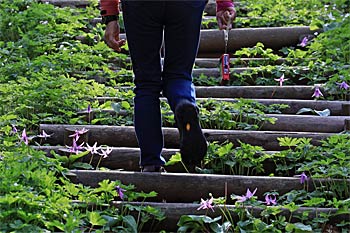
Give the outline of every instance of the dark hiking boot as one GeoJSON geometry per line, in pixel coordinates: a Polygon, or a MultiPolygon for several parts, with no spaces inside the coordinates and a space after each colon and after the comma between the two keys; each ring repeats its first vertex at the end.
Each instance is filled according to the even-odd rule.
{"type": "Polygon", "coordinates": [[[156,172],[165,173],[166,171],[164,167],[162,166],[148,165],[146,165],[141,168],[141,172],[156,172]]]}
{"type": "Polygon", "coordinates": [[[180,136],[180,150],[182,161],[187,165],[193,166],[194,165],[200,165],[203,159],[207,152],[207,148],[208,144],[205,137],[202,132],[199,122],[198,109],[192,102],[185,100],[178,104],[175,110],[175,118],[177,126],[179,130],[180,136]]]}

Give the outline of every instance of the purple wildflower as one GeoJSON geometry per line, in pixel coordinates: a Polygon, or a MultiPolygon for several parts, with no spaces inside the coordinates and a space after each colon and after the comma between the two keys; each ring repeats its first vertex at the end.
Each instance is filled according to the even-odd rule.
{"type": "Polygon", "coordinates": [[[271,195],[266,195],[265,197],[265,201],[266,205],[276,205],[277,204],[276,197],[274,194],[272,199],[272,197],[269,196],[271,195]]]}
{"type": "Polygon", "coordinates": [[[87,113],[91,113],[92,111],[90,103],[87,108],[87,113]]]}
{"type": "Polygon", "coordinates": [[[41,138],[45,138],[43,139],[47,140],[45,139],[52,136],[48,134],[43,130],[41,134],[37,135],[37,137],[41,138]]]}
{"type": "Polygon", "coordinates": [[[86,149],[92,154],[98,154],[98,150],[101,149],[101,146],[97,147],[97,142],[94,142],[96,143],[92,146],[91,146],[88,144],[86,144],[86,149]]]}
{"type": "Polygon", "coordinates": [[[73,138],[73,142],[71,147],[67,147],[69,148],[69,152],[77,154],[83,151],[80,151],[84,148],[81,146],[85,143],[83,142],[82,144],[78,145],[76,140],[77,139],[73,138]]]}
{"type": "Polygon", "coordinates": [[[248,187],[246,194],[242,196],[238,196],[237,199],[238,199],[237,202],[244,202],[249,199],[253,197],[255,194],[257,190],[257,187],[252,193],[248,187]]]}
{"type": "Polygon", "coordinates": [[[337,83],[339,87],[339,88],[347,90],[347,88],[348,90],[350,86],[344,81],[340,83],[337,83]]]}
{"type": "Polygon", "coordinates": [[[303,184],[304,184],[304,182],[308,180],[308,176],[303,172],[300,176],[300,183],[303,184]]]}
{"type": "Polygon", "coordinates": [[[323,96],[322,92],[321,92],[319,87],[316,87],[314,92],[312,96],[312,97],[319,98],[321,96],[323,96]]]}
{"type": "Polygon", "coordinates": [[[280,86],[282,86],[284,81],[289,80],[284,78],[285,76],[283,73],[282,76],[280,78],[276,79],[273,80],[278,81],[280,86]]]}
{"type": "Polygon", "coordinates": [[[70,137],[74,137],[77,142],[80,137],[80,135],[82,135],[86,133],[87,131],[88,133],[88,130],[84,128],[80,129],[82,130],[75,130],[74,134],[68,136],[70,137]]]}
{"type": "Polygon", "coordinates": [[[115,188],[118,193],[119,197],[123,200],[124,200],[124,193],[126,190],[122,188],[118,185],[118,186],[115,187],[115,188]]]}
{"type": "Polygon", "coordinates": [[[206,209],[211,209],[214,213],[214,209],[212,204],[213,202],[213,198],[212,196],[209,200],[205,200],[201,198],[201,203],[199,207],[198,209],[197,207],[197,210],[206,209]]]}
{"type": "Polygon", "coordinates": [[[12,125],[12,133],[15,134],[18,132],[18,131],[15,125],[12,125]]]}
{"type": "Polygon", "coordinates": [[[103,158],[107,158],[108,156],[112,151],[113,150],[109,147],[107,147],[106,150],[101,149],[101,153],[99,153],[103,158]]]}
{"type": "Polygon", "coordinates": [[[301,47],[305,47],[306,46],[308,42],[308,38],[305,36],[302,40],[300,44],[301,47]]]}
{"type": "Polygon", "coordinates": [[[28,145],[29,144],[28,137],[26,133],[26,129],[23,129],[21,137],[21,141],[22,141],[26,144],[24,145],[28,145]]]}

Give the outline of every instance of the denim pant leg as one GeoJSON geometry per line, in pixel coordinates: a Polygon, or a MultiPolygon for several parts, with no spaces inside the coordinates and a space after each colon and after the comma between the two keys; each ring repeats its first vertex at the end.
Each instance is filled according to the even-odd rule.
{"type": "Polygon", "coordinates": [[[158,2],[154,3],[147,1],[127,1],[122,1],[124,24],[135,77],[135,81],[134,116],[134,122],[135,130],[141,152],[140,161],[140,166],[149,165],[163,165],[166,161],[161,157],[161,152],[163,148],[163,140],[160,104],[159,96],[162,90],[161,69],[160,51],[163,35],[163,26],[160,13],[163,9],[163,5],[158,2]]]}
{"type": "Polygon", "coordinates": [[[192,71],[195,59],[197,55],[199,40],[202,16],[206,1],[204,0],[197,0],[195,1],[166,1],[166,13],[164,33],[165,47],[165,55],[163,73],[163,94],[167,98],[171,108],[174,111],[179,101],[185,99],[195,104],[195,90],[192,81],[192,71]]]}

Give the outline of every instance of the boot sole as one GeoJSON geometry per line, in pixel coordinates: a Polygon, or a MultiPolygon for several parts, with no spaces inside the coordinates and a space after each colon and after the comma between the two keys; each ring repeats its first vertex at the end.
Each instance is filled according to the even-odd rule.
{"type": "Polygon", "coordinates": [[[187,165],[200,165],[200,164],[207,152],[207,142],[205,137],[202,132],[202,130],[199,123],[198,114],[195,106],[190,103],[182,103],[177,109],[176,114],[176,118],[180,132],[180,151],[183,162],[187,165]]]}

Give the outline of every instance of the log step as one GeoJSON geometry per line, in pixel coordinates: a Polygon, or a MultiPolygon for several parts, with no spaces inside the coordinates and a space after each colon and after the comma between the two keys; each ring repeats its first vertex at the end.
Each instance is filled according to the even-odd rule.
{"type": "Polygon", "coordinates": [[[144,173],[138,172],[116,171],[75,170],[71,170],[72,173],[76,175],[75,182],[92,187],[97,187],[99,182],[106,179],[112,181],[119,180],[124,184],[134,184],[137,191],[142,191],[147,192],[156,191],[159,195],[154,199],[158,201],[175,202],[179,203],[186,202],[192,202],[207,197],[210,192],[215,197],[223,197],[226,193],[245,194],[247,189],[253,190],[257,188],[256,196],[262,200],[264,192],[277,191],[281,195],[290,191],[303,189],[306,184],[309,192],[313,191],[317,187],[331,181],[333,185],[337,183],[344,185],[344,181],[350,188],[350,180],[339,180],[309,179],[305,185],[300,183],[300,178],[294,177],[247,176],[217,175],[180,173],[144,173]]]}
{"type": "MultiPolygon", "coordinates": [[[[307,35],[311,35],[316,31],[311,31],[309,26],[296,26],[292,27],[271,27],[249,28],[239,28],[230,30],[227,50],[228,53],[233,53],[237,50],[248,47],[253,47],[259,42],[263,43],[266,48],[270,48],[274,50],[278,50],[286,46],[296,45],[301,42],[302,38],[307,35]]],[[[214,56],[219,58],[221,54],[225,52],[224,32],[216,29],[209,29],[207,30],[201,30],[198,54],[197,57],[212,57],[214,56]]],[[[126,35],[122,32],[119,37],[122,39],[126,39],[126,35]]],[[[83,36],[76,39],[84,40],[83,36]]]]}
{"type": "MultiPolygon", "coordinates": [[[[114,170],[136,171],[140,171],[139,163],[140,149],[131,147],[111,147],[112,150],[108,157],[101,160],[99,167],[103,167],[114,170]]],[[[52,156],[50,153],[52,150],[61,155],[65,154],[69,155],[71,153],[67,152],[67,147],[59,146],[34,146],[33,148],[46,152],[48,156],[52,156]]],[[[172,155],[179,151],[179,149],[163,149],[162,156],[168,161],[172,155]]],[[[175,166],[167,167],[167,172],[185,172],[182,166],[173,165],[175,166]]],[[[80,161],[85,163],[89,163],[91,158],[91,154],[87,154],[89,155],[84,156],[80,161]]],[[[92,160],[92,164],[95,168],[100,157],[100,156],[95,156],[92,160]]]]}
{"type": "MultiPolygon", "coordinates": [[[[301,99],[306,100],[311,99],[314,91],[315,86],[302,86],[296,85],[294,86],[212,86],[214,87],[198,86],[196,88],[196,96],[200,98],[253,98],[276,99],[301,99]]],[[[320,87],[321,92],[326,95],[323,87],[320,87]]]]}
{"type": "MultiPolygon", "coordinates": [[[[106,145],[118,147],[139,147],[135,136],[134,127],[129,126],[83,125],[67,125],[41,124],[39,128],[41,132],[43,129],[47,134],[54,134],[44,143],[48,143],[51,145],[69,145],[71,142],[71,137],[68,136],[76,129],[82,129],[84,128],[89,130],[83,139],[91,145],[93,145],[96,141],[100,145],[106,145]]],[[[303,137],[308,138],[312,138],[312,143],[316,145],[320,145],[319,141],[333,135],[332,133],[293,132],[279,131],[252,131],[230,130],[220,130],[204,129],[203,131],[208,141],[212,142],[215,141],[222,142],[229,141],[233,143],[237,146],[239,145],[238,140],[253,145],[262,146],[266,150],[270,150],[274,151],[281,150],[277,138],[280,137],[294,137],[298,138],[303,137]]],[[[163,130],[164,136],[165,148],[179,148],[179,137],[178,130],[174,128],[168,128],[164,127],[163,130]]]]}
{"type": "MultiPolygon", "coordinates": [[[[234,57],[231,53],[230,62],[232,64],[232,68],[243,67],[249,66],[250,67],[257,67],[262,64],[278,65],[285,64],[285,65],[290,64],[295,64],[300,63],[305,60],[301,59],[288,59],[282,58],[275,60],[274,60],[267,58],[261,58],[253,57],[249,58],[241,57],[234,57]]],[[[219,57],[215,58],[196,58],[194,64],[195,68],[216,68],[220,67],[219,62],[219,57]]],[[[130,57],[128,57],[124,59],[116,58],[112,59],[110,62],[121,68],[124,68],[131,69],[131,62],[130,57]]],[[[163,63],[163,59],[161,59],[162,65],[163,63]]]]}
{"type": "MultiPolygon", "coordinates": [[[[268,77],[277,85],[278,83],[277,81],[273,81],[274,78],[279,78],[272,75],[271,71],[267,71],[263,69],[255,67],[232,67],[230,70],[230,80],[235,80],[238,78],[235,76],[240,74],[244,77],[248,77],[248,74],[251,74],[244,83],[246,85],[250,85],[255,86],[256,81],[254,80],[261,76],[268,77]]],[[[198,79],[198,81],[202,80],[200,77],[204,76],[209,78],[213,78],[217,79],[216,85],[219,85],[221,81],[221,74],[219,68],[194,68],[192,74],[193,77],[198,79]]],[[[285,67],[285,78],[290,80],[299,84],[304,82],[299,80],[302,74],[305,74],[310,70],[306,67],[298,66],[300,67],[285,67]],[[297,74],[292,73],[296,72],[297,74]]],[[[109,78],[102,77],[98,75],[93,76],[93,78],[96,82],[104,83],[108,82],[109,78]]],[[[79,76],[86,75],[86,72],[82,71],[80,72],[71,72],[72,76],[79,74],[79,76]]],[[[118,73],[121,69],[116,69],[113,71],[117,74],[111,79],[118,79],[118,73]]],[[[132,80],[131,76],[132,72],[130,69],[130,81],[132,80]]],[[[101,73],[103,71],[98,71],[101,73]]],[[[193,81],[196,82],[197,80],[193,81]]],[[[122,71],[125,72],[125,70],[122,71]]]]}
{"type": "MultiPolygon", "coordinates": [[[[104,167],[112,170],[135,171],[140,171],[139,161],[140,155],[140,149],[135,147],[110,147],[111,151],[107,158],[104,158],[100,160],[100,156],[96,155],[92,157],[90,153],[79,160],[81,162],[86,163],[90,163],[91,159],[91,165],[96,168],[98,164],[98,168],[104,167]]],[[[37,150],[44,151],[48,157],[52,157],[51,150],[60,155],[65,155],[69,156],[71,153],[66,147],[62,146],[31,146],[37,150]]],[[[185,173],[186,171],[182,165],[180,163],[172,165],[166,166],[166,170],[169,172],[180,173],[185,173]]],[[[175,153],[179,152],[179,149],[175,149],[163,148],[162,155],[167,162],[175,153]]],[[[265,168],[266,174],[273,173],[275,168],[273,161],[267,161],[265,168]]],[[[267,154],[272,154],[277,153],[276,151],[263,151],[267,154]]]]}
{"type": "MultiPolygon", "coordinates": [[[[271,123],[267,122],[260,124],[258,124],[262,126],[258,130],[271,131],[306,132],[338,133],[344,131],[347,127],[345,122],[350,121],[350,116],[329,116],[307,115],[301,115],[279,114],[266,114],[266,117],[274,118],[276,119],[275,123],[271,123]]],[[[88,114],[87,111],[78,112],[78,114],[83,116],[86,121],[90,121],[94,119],[94,113],[98,113],[100,112],[108,114],[112,116],[124,116],[129,114],[123,111],[117,113],[113,110],[95,110],[88,114]]],[[[232,115],[233,119],[236,117],[232,115]]],[[[251,122],[252,124],[255,122],[251,122]]]]}
{"type": "MultiPolygon", "coordinates": [[[[165,230],[171,232],[176,232],[178,229],[177,223],[182,215],[206,215],[212,218],[218,217],[222,215],[222,211],[229,211],[233,221],[237,222],[240,220],[236,213],[235,214],[233,210],[237,209],[237,206],[233,205],[214,205],[213,210],[215,211],[202,210],[197,210],[200,205],[195,203],[168,203],[146,202],[127,202],[134,206],[151,206],[159,209],[163,212],[166,217],[166,221],[163,221],[159,223],[156,228],[153,228],[149,230],[156,231],[165,230]]],[[[291,222],[297,222],[301,220],[296,218],[298,216],[302,216],[306,211],[308,214],[308,218],[311,219],[321,217],[328,214],[333,215],[329,219],[329,223],[334,224],[339,223],[343,221],[347,222],[350,218],[350,213],[336,214],[338,210],[337,208],[321,208],[301,207],[292,213],[287,209],[282,209],[282,212],[277,215],[279,216],[283,216],[287,219],[291,218],[291,222]]],[[[245,208],[251,213],[254,217],[259,218],[262,211],[262,208],[246,206],[245,208]]],[[[111,203],[113,206],[121,208],[126,203],[119,201],[115,201],[111,203]]],[[[144,230],[148,231],[148,229],[144,230]]]]}
{"type": "MultiPolygon", "coordinates": [[[[326,109],[330,110],[332,116],[350,116],[350,105],[349,101],[339,101],[317,100],[309,100],[287,99],[267,99],[253,98],[251,99],[267,106],[274,104],[285,104],[290,107],[285,109],[281,112],[284,114],[296,114],[300,109],[305,108],[310,108],[318,111],[322,111],[326,109]]],[[[110,97],[98,97],[93,99],[100,101],[98,102],[103,103],[107,101],[121,102],[120,98],[110,97]]],[[[233,102],[237,102],[237,100],[233,98],[214,98],[218,101],[233,102]]],[[[208,101],[209,98],[197,98],[198,102],[208,101]]],[[[167,101],[163,98],[162,99],[163,101],[167,101]]]]}
{"type": "MultiPolygon", "coordinates": [[[[267,99],[291,99],[312,100],[312,96],[314,92],[316,86],[306,85],[289,85],[279,86],[274,86],[196,86],[195,89],[197,98],[244,98],[267,99]]],[[[324,96],[327,96],[328,94],[324,89],[322,85],[317,85],[320,89],[324,96]]],[[[118,89],[127,91],[134,89],[131,87],[118,87],[118,89]]]]}

